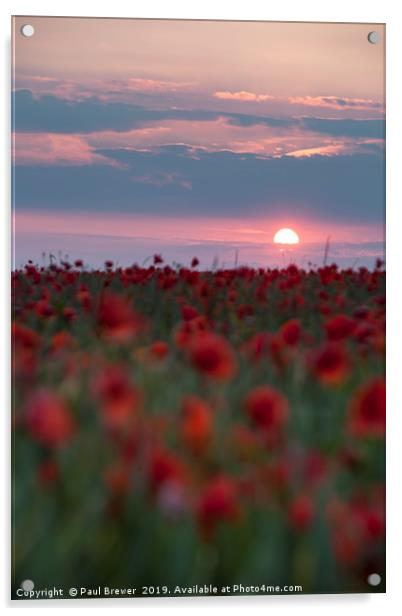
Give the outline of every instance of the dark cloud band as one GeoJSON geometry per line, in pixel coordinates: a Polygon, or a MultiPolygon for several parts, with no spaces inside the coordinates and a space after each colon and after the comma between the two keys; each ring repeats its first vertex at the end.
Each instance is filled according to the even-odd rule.
{"type": "Polygon", "coordinates": [[[343,136],[353,138],[364,138],[383,139],[385,131],[385,122],[381,119],[360,120],[356,119],[328,119],[311,117],[299,118],[282,118],[222,111],[173,109],[153,109],[123,102],[104,102],[95,97],[77,101],[73,101],[49,95],[34,97],[30,90],[19,90],[13,93],[13,121],[15,132],[50,132],[63,134],[90,133],[106,130],[121,132],[145,126],[150,123],[166,120],[209,121],[224,117],[232,126],[266,126],[276,128],[299,128],[309,131],[336,136],[343,136]]]}
{"type": "Polygon", "coordinates": [[[376,152],[335,157],[319,156],[297,159],[292,157],[263,158],[250,154],[239,154],[227,151],[211,152],[197,150],[197,156],[184,146],[165,146],[149,152],[124,150],[102,149],[96,152],[120,164],[114,166],[101,164],[84,166],[17,166],[15,172],[15,201],[17,208],[50,209],[54,211],[70,211],[119,212],[174,216],[267,216],[279,214],[285,210],[288,216],[311,216],[339,222],[381,222],[384,215],[384,167],[382,155],[376,152]]]}

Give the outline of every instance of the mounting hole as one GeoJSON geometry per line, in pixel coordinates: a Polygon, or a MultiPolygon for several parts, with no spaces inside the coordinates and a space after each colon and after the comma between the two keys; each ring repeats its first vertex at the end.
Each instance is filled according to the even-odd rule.
{"type": "Polygon", "coordinates": [[[28,578],[21,583],[21,589],[24,591],[29,592],[33,590],[34,588],[34,582],[28,578]]]}
{"type": "Polygon", "coordinates": [[[31,37],[34,35],[35,31],[34,27],[30,24],[26,24],[21,27],[21,34],[25,37],[31,37]]]}
{"type": "Polygon", "coordinates": [[[375,44],[379,43],[380,39],[380,36],[378,32],[376,31],[371,31],[367,36],[369,43],[374,44],[375,44]]]}
{"type": "Polygon", "coordinates": [[[381,582],[381,577],[380,575],[376,573],[373,573],[368,576],[367,580],[370,586],[378,586],[381,582]]]}

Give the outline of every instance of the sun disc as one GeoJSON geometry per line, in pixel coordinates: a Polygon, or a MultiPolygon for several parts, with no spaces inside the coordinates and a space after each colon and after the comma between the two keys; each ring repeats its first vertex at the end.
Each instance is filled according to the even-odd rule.
{"type": "Polygon", "coordinates": [[[298,234],[293,230],[289,228],[282,228],[275,233],[273,241],[277,244],[298,244],[300,241],[298,234]]]}

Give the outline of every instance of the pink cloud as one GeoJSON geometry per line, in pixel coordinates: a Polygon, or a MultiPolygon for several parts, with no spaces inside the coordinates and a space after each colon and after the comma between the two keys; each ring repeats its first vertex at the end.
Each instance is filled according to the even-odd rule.
{"type": "Polygon", "coordinates": [[[80,81],[40,75],[19,75],[16,85],[17,88],[29,88],[37,95],[49,94],[61,98],[76,100],[88,98],[96,96],[101,100],[123,99],[128,95],[138,93],[175,93],[188,90],[194,87],[195,82],[153,79],[154,78],[131,77],[124,79],[102,80],[90,80],[80,81]]]}
{"type": "Polygon", "coordinates": [[[382,104],[370,99],[329,96],[292,96],[287,99],[290,104],[294,104],[308,106],[340,110],[345,109],[359,109],[363,110],[368,109],[373,109],[377,110],[382,108],[382,104]]]}
{"type": "MultiPolygon", "coordinates": [[[[315,154],[334,155],[341,153],[352,153],[362,144],[369,141],[339,137],[335,138],[322,135],[314,131],[309,131],[297,126],[293,127],[270,127],[261,125],[241,126],[230,124],[224,116],[214,120],[200,122],[184,120],[166,120],[146,127],[125,132],[105,131],[85,135],[85,139],[93,148],[123,148],[143,150],[175,144],[181,144],[193,149],[192,157],[196,159],[202,149],[209,152],[226,150],[241,154],[251,153],[263,157],[271,156],[278,157],[286,155],[299,156],[311,156],[315,154]]],[[[380,144],[381,140],[374,140],[380,144]]]]}
{"type": "Polygon", "coordinates": [[[257,103],[269,101],[274,101],[282,105],[286,104],[321,108],[336,110],[340,111],[345,109],[354,110],[378,111],[382,109],[382,104],[375,100],[360,98],[343,97],[330,95],[326,96],[291,96],[287,97],[283,96],[274,96],[242,90],[243,91],[217,91],[213,93],[213,97],[220,100],[247,102],[250,103],[257,103]]]}
{"type": "Polygon", "coordinates": [[[54,164],[67,164],[90,165],[96,163],[102,163],[117,166],[117,163],[93,151],[93,149],[84,138],[78,135],[72,135],[48,133],[15,133],[13,136],[13,151],[15,162],[19,164],[51,165],[54,164]]]}
{"type": "Polygon", "coordinates": [[[245,102],[264,102],[276,98],[267,94],[259,94],[247,91],[239,91],[235,92],[225,91],[217,91],[213,93],[214,97],[221,100],[233,100],[245,102]]]}

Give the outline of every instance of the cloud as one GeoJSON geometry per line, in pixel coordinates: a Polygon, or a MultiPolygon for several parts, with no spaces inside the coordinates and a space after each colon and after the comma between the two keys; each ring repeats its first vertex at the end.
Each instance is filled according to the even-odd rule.
{"type": "Polygon", "coordinates": [[[305,157],[309,157],[317,155],[326,156],[331,156],[336,155],[340,153],[345,153],[345,148],[344,144],[331,144],[329,145],[321,146],[296,150],[287,153],[286,156],[291,156],[297,158],[305,157]]]}
{"type": "Polygon", "coordinates": [[[174,108],[157,109],[121,102],[106,102],[94,97],[79,101],[73,101],[48,95],[36,97],[28,90],[17,90],[13,96],[13,119],[14,127],[17,132],[36,132],[70,134],[75,133],[91,133],[108,130],[124,132],[137,128],[146,128],[150,124],[167,120],[202,122],[224,119],[228,125],[245,127],[256,126],[265,126],[273,128],[281,128],[296,129],[336,136],[359,138],[384,138],[385,122],[381,119],[358,120],[354,119],[341,119],[274,117],[255,114],[249,114],[198,109],[178,109],[174,108]]]}
{"type": "Polygon", "coordinates": [[[357,109],[364,110],[368,109],[377,110],[381,110],[383,107],[382,103],[370,99],[354,98],[331,96],[292,96],[287,98],[287,101],[291,104],[334,109],[340,110],[347,109],[357,109]]]}
{"type": "Polygon", "coordinates": [[[194,88],[195,81],[178,81],[139,77],[130,77],[126,79],[96,80],[88,79],[82,82],[75,80],[39,75],[19,75],[17,81],[18,89],[35,91],[36,96],[49,95],[74,101],[96,97],[100,100],[125,100],[128,95],[135,93],[171,93],[184,92],[194,88]]]}
{"type": "Polygon", "coordinates": [[[256,125],[246,126],[229,124],[225,117],[214,120],[195,121],[185,120],[166,120],[150,124],[143,128],[137,128],[122,132],[107,130],[95,132],[64,135],[59,133],[15,133],[15,156],[20,164],[42,164],[46,161],[50,164],[65,164],[76,160],[77,165],[82,157],[86,164],[97,163],[96,156],[90,154],[96,149],[122,149],[151,151],[162,146],[177,144],[184,144],[189,148],[194,148],[193,156],[197,156],[197,152],[200,148],[210,152],[226,150],[238,153],[253,153],[263,157],[328,155],[351,154],[363,151],[380,151],[384,145],[382,140],[327,135],[294,127],[256,125]],[[75,152],[71,150],[75,143],[75,152]]]}
{"type": "Polygon", "coordinates": [[[80,165],[105,164],[115,166],[119,164],[114,161],[95,152],[93,147],[90,146],[83,137],[71,134],[67,135],[63,134],[33,133],[14,133],[14,161],[16,164],[31,165],[63,165],[67,164],[80,165]]]}
{"type": "Polygon", "coordinates": [[[93,97],[82,101],[73,101],[48,95],[35,98],[29,90],[19,90],[14,95],[14,122],[16,131],[21,132],[85,133],[90,133],[105,130],[113,130],[119,132],[123,132],[136,127],[142,127],[145,122],[157,120],[170,115],[168,111],[163,113],[156,111],[152,111],[143,107],[126,103],[117,102],[107,103],[93,97]]]}
{"type": "Polygon", "coordinates": [[[221,100],[233,100],[245,102],[264,102],[268,100],[272,100],[276,97],[266,94],[258,94],[246,91],[239,91],[235,92],[225,91],[217,91],[213,93],[214,97],[221,100]]]}
{"type": "Polygon", "coordinates": [[[17,208],[50,208],[55,211],[64,209],[100,212],[142,213],[171,216],[224,216],[228,217],[274,215],[284,211],[289,216],[299,216],[337,221],[382,221],[384,214],[384,169],[382,156],[372,153],[330,157],[326,156],[266,158],[250,154],[238,154],[226,151],[210,152],[176,145],[163,147],[150,151],[139,151],[123,149],[96,149],[95,153],[118,165],[102,164],[79,166],[52,167],[17,166],[15,172],[15,200],[17,208]]]}
{"type": "Polygon", "coordinates": [[[307,117],[309,118],[302,118],[301,123],[304,128],[313,131],[323,133],[334,136],[347,136],[357,138],[363,137],[377,139],[385,139],[385,121],[381,119],[370,120],[350,119],[330,119],[307,117]]]}
{"type": "Polygon", "coordinates": [[[224,100],[246,102],[257,102],[276,101],[285,104],[339,110],[368,110],[379,111],[383,109],[383,103],[369,99],[333,96],[295,96],[283,97],[257,93],[242,90],[233,92],[229,91],[215,91],[212,96],[220,100],[224,100]]]}

